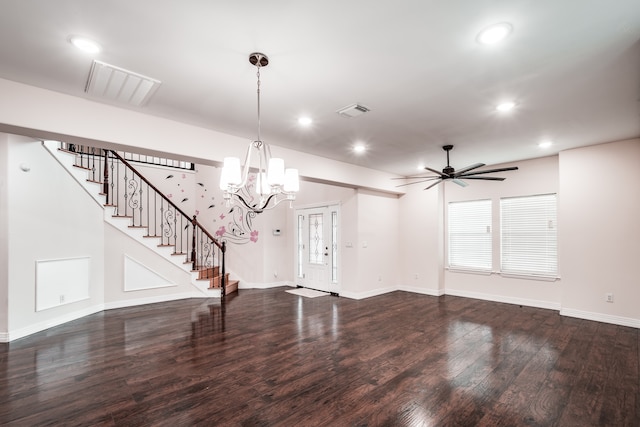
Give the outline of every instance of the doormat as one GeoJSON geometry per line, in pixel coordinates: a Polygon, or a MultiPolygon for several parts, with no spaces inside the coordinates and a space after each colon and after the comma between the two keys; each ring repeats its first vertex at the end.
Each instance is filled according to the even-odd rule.
{"type": "Polygon", "coordinates": [[[296,295],[312,298],[330,295],[329,293],[305,288],[298,288],[291,290],[287,290],[284,292],[290,293],[296,295]]]}

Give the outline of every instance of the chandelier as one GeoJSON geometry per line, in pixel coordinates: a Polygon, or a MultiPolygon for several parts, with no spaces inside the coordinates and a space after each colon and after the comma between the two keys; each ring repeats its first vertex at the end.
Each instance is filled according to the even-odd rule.
{"type": "Polygon", "coordinates": [[[272,157],[269,145],[261,140],[260,125],[260,69],[268,65],[269,61],[267,56],[261,53],[253,53],[249,55],[249,60],[257,69],[257,139],[249,143],[243,167],[241,167],[239,157],[225,157],[220,180],[220,188],[224,193],[224,200],[228,207],[237,200],[246,208],[256,213],[260,213],[277,205],[286,200],[293,202],[299,189],[298,169],[285,169],[283,159],[272,157]],[[255,180],[250,177],[252,155],[255,151],[257,158],[255,180]]]}

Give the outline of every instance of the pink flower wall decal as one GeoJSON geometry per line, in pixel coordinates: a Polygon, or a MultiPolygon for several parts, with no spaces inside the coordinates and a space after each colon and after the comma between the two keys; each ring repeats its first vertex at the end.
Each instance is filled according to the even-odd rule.
{"type": "Polygon", "coordinates": [[[221,237],[226,233],[226,229],[225,226],[221,226],[216,232],[215,235],[219,237],[221,237]]]}
{"type": "Polygon", "coordinates": [[[250,234],[250,241],[254,242],[254,243],[258,241],[258,236],[259,232],[256,230],[252,230],[250,234]]]}

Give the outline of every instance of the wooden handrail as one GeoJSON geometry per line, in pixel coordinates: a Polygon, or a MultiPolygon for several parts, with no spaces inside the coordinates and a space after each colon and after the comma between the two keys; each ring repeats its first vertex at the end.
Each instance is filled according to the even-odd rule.
{"type": "MultiPolygon", "coordinates": [[[[113,150],[109,150],[110,153],[130,169],[143,181],[160,196],[170,205],[185,218],[189,218],[189,216],[176,205],[138,171],[126,160],[116,152],[113,150]]],[[[222,250],[224,245],[212,236],[197,220],[195,214],[193,217],[192,224],[194,221],[204,234],[212,240],[216,246],[222,250]]]]}

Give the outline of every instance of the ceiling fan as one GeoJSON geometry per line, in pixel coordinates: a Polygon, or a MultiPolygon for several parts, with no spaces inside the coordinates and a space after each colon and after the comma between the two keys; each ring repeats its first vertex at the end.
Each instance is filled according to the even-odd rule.
{"type": "Polygon", "coordinates": [[[430,176],[409,176],[401,178],[392,178],[395,179],[410,179],[417,180],[396,186],[398,187],[410,185],[424,182],[435,181],[424,189],[429,189],[444,181],[450,180],[463,187],[469,185],[463,180],[473,179],[480,180],[502,181],[506,179],[502,177],[496,177],[482,176],[486,174],[509,171],[518,170],[518,167],[509,167],[492,169],[477,171],[477,169],[486,165],[483,163],[478,163],[468,166],[457,171],[449,165],[449,152],[453,149],[453,145],[446,145],[441,148],[447,152],[447,165],[441,172],[426,166],[424,169],[435,174],[430,176]]]}

